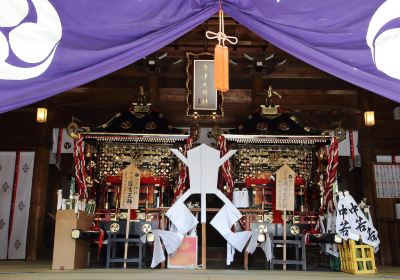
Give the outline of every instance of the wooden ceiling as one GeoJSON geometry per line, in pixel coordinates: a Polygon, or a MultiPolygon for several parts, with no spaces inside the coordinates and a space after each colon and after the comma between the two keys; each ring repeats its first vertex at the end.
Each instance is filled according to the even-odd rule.
{"type": "MultiPolygon", "coordinates": [[[[324,129],[335,127],[339,121],[347,128],[359,128],[362,124],[361,113],[367,103],[370,109],[374,109],[383,120],[393,120],[392,110],[398,104],[370,93],[307,64],[274,46],[228,17],[226,23],[226,33],[239,37],[239,43],[235,46],[230,46],[230,91],[225,94],[224,107],[225,116],[218,123],[223,127],[236,127],[252,112],[265,102],[265,91],[270,84],[283,98],[274,101],[298,117],[306,125],[324,129]],[[261,67],[256,67],[257,63],[262,63],[261,67]]],[[[139,86],[144,85],[146,91],[153,91],[148,98],[158,110],[164,114],[169,122],[177,127],[190,126],[193,122],[192,118],[186,115],[185,83],[186,79],[185,69],[186,65],[185,56],[186,51],[194,52],[213,51],[215,41],[206,40],[205,33],[208,30],[216,31],[218,27],[218,19],[213,17],[172,43],[152,54],[128,66],[108,75],[33,105],[0,115],[0,126],[4,128],[11,127],[10,121],[21,122],[28,117],[34,120],[35,108],[39,105],[45,105],[49,110],[48,125],[52,127],[65,127],[75,115],[84,125],[94,127],[106,121],[116,113],[125,110],[135,101],[139,86]]],[[[200,119],[201,126],[211,126],[215,122],[209,117],[200,119]]]]}

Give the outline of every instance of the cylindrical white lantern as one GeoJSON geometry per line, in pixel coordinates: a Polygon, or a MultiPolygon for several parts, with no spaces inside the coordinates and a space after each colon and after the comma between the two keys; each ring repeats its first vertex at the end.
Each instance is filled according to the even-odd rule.
{"type": "Polygon", "coordinates": [[[45,123],[47,120],[47,108],[37,108],[37,122],[41,123],[45,123]]]}
{"type": "Polygon", "coordinates": [[[365,126],[374,126],[375,124],[375,120],[374,111],[368,111],[364,112],[364,120],[365,126]]]}

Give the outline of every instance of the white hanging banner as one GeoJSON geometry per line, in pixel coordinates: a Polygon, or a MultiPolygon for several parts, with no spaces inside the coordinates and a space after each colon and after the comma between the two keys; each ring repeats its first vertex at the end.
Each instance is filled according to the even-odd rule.
{"type": "Polygon", "coordinates": [[[353,198],[348,192],[344,192],[345,198],[349,211],[350,220],[354,231],[361,236],[363,243],[370,245],[376,248],[378,248],[380,241],[378,237],[378,232],[373,225],[372,220],[368,219],[353,198]]]}
{"type": "Polygon", "coordinates": [[[18,166],[18,173],[16,177],[18,180],[16,186],[16,193],[14,202],[14,209],[11,221],[10,222],[11,232],[8,249],[8,259],[25,259],[27,230],[28,226],[30,203],[32,184],[32,180],[34,164],[34,152],[20,152],[20,156],[18,166]]]}
{"type": "Polygon", "coordinates": [[[69,136],[67,130],[64,128],[53,128],[53,143],[52,152],[53,154],[62,153],[73,153],[74,145],[74,139],[69,136]]]}
{"type": "Polygon", "coordinates": [[[352,196],[346,191],[345,193],[339,192],[339,198],[337,210],[336,233],[340,235],[343,239],[347,240],[348,239],[359,240],[360,236],[363,243],[373,246],[377,250],[380,242],[377,231],[370,220],[367,219],[364,214],[359,207],[352,196]]]}
{"type": "MultiPolygon", "coordinates": [[[[351,147],[349,131],[347,130],[346,129],[346,134],[343,140],[338,143],[338,155],[341,156],[351,156],[351,151],[350,153],[351,147]]],[[[353,131],[353,142],[354,154],[355,156],[359,156],[358,145],[358,131],[354,130],[356,131],[353,131]]],[[[329,133],[331,136],[335,136],[335,135],[334,131],[329,131],[329,133]]]]}
{"type": "Polygon", "coordinates": [[[16,152],[0,152],[0,259],[7,259],[8,243],[9,221],[10,215],[10,211],[12,198],[12,194],[14,179],[15,168],[16,152]]]}

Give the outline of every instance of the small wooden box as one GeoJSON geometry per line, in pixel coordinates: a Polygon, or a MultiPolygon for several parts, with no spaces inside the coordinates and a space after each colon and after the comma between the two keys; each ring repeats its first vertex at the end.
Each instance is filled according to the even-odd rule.
{"type": "Polygon", "coordinates": [[[74,210],[58,210],[56,216],[56,223],[54,243],[52,267],[53,270],[75,269],[87,267],[88,263],[88,255],[90,248],[90,241],[86,240],[76,240],[71,238],[71,231],[74,229],[88,230],[91,226],[94,216],[80,210],[77,217],[74,210]]]}

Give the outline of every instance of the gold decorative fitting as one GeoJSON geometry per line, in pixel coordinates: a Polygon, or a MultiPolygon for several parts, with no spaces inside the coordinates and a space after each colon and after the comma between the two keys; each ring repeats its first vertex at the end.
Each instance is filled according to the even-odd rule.
{"type": "Polygon", "coordinates": [[[78,134],[79,126],[76,121],[78,120],[72,116],[72,121],[68,124],[67,129],[66,129],[69,136],[74,139],[78,139],[79,137],[79,132],[78,134]]]}
{"type": "Polygon", "coordinates": [[[110,226],[110,231],[114,233],[118,232],[120,229],[120,227],[118,223],[112,223],[110,226]]]}

